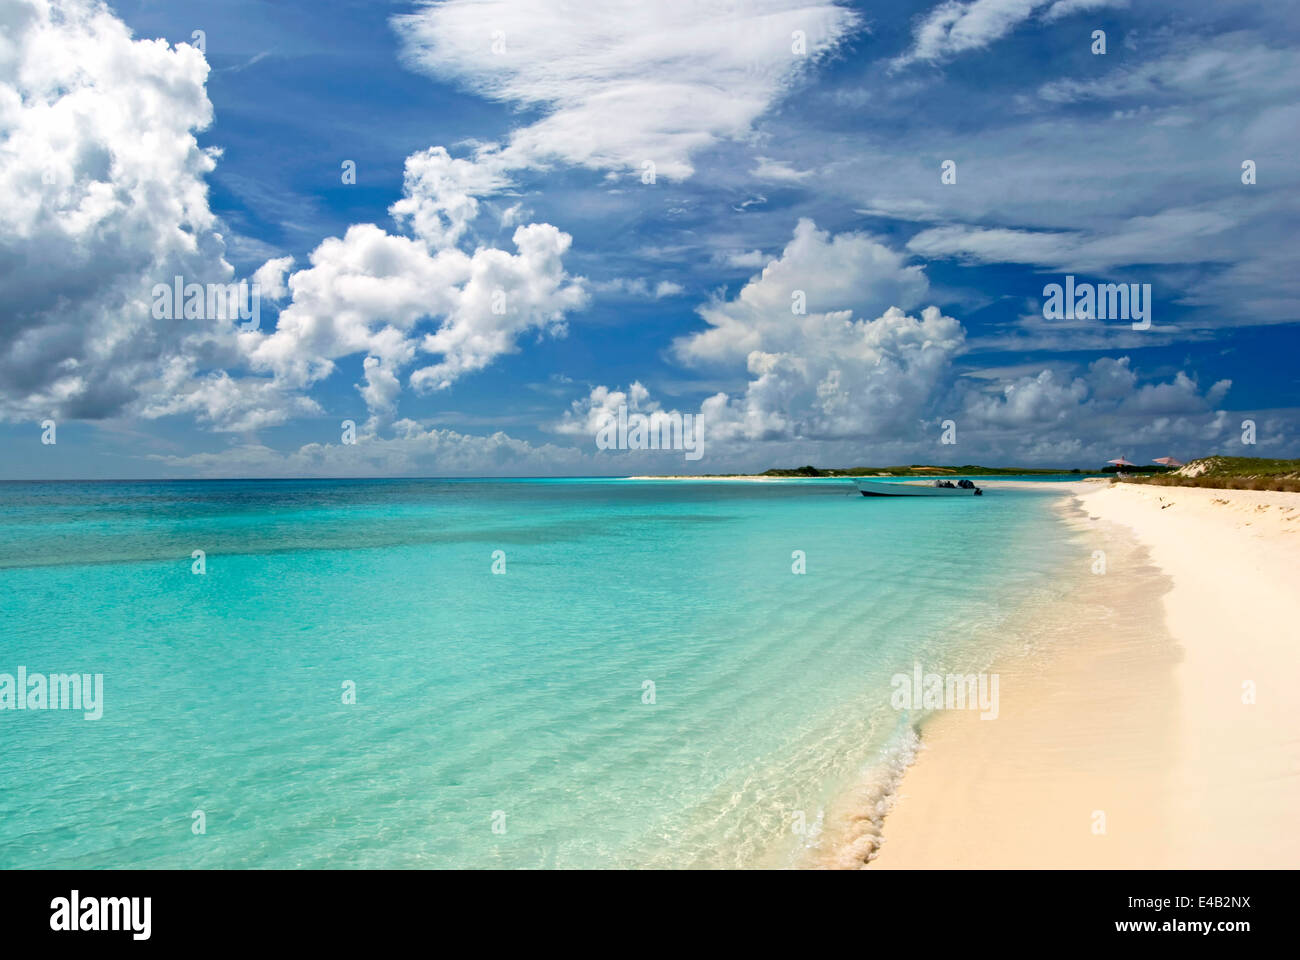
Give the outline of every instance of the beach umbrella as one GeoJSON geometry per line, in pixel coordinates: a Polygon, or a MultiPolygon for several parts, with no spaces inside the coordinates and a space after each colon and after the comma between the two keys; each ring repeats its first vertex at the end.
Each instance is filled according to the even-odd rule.
{"type": "Polygon", "coordinates": [[[1153,462],[1159,464],[1169,467],[1179,467],[1184,466],[1182,462],[1173,457],[1164,457],[1154,459],[1153,462]]]}
{"type": "Polygon", "coordinates": [[[1122,457],[1121,458],[1109,460],[1108,463],[1118,466],[1134,466],[1136,465],[1122,457]]]}

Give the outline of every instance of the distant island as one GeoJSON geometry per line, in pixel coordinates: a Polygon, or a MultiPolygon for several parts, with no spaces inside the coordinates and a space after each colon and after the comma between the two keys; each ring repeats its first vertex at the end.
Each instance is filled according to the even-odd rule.
{"type": "MultiPolygon", "coordinates": [[[[952,466],[918,465],[871,467],[820,468],[810,465],[794,468],[772,468],[760,473],[739,473],[680,475],[645,478],[650,479],[766,479],[807,478],[898,477],[932,477],[948,475],[987,476],[1021,476],[1102,475],[1104,471],[1086,471],[1078,469],[1002,468],[973,465],[952,466]]],[[[1152,472],[1164,471],[1166,467],[1152,467],[1152,472]]]]}
{"type": "MultiPolygon", "coordinates": [[[[998,468],[975,465],[950,466],[918,465],[875,467],[822,468],[807,465],[797,468],[774,468],[766,471],[760,476],[781,477],[824,477],[903,476],[970,475],[994,476],[1003,475],[1050,475],[1100,473],[1100,471],[1083,471],[1077,468],[1065,469],[998,468]]],[[[1159,466],[1159,470],[1167,469],[1159,466]]]]}
{"type": "Polygon", "coordinates": [[[1195,459],[1180,467],[1153,465],[1108,466],[1102,469],[993,467],[970,464],[957,466],[913,465],[874,467],[819,468],[812,465],[790,468],[771,468],[759,474],[710,474],[636,478],[632,479],[785,479],[810,478],[899,477],[932,477],[948,475],[997,477],[1002,476],[1059,476],[1066,475],[1108,477],[1124,482],[1180,486],[1300,492],[1300,459],[1281,459],[1216,456],[1195,459]]]}

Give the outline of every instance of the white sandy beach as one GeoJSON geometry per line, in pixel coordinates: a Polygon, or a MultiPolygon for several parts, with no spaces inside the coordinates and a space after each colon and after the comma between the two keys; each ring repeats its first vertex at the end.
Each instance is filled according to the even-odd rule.
{"type": "Polygon", "coordinates": [[[925,729],[921,754],[905,775],[883,826],[883,844],[871,867],[1300,867],[1300,834],[1294,823],[1300,804],[1300,703],[1292,690],[1300,660],[1300,494],[1148,486],[1072,483],[1061,502],[1079,536],[1078,588],[1062,609],[1041,612],[1034,649],[998,665],[1002,686],[1000,717],[991,723],[962,710],[938,715],[925,729]],[[1092,574],[1095,550],[1105,551],[1106,573],[1092,574]]]}

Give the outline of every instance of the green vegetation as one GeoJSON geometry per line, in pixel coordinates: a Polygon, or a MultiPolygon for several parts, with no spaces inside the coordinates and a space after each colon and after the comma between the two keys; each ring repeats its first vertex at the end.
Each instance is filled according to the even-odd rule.
{"type": "Polygon", "coordinates": [[[1300,459],[1273,459],[1213,456],[1194,460],[1175,471],[1156,476],[1126,479],[1122,482],[1143,483],[1166,486],[1189,486],[1226,489],[1240,489],[1300,492],[1300,459]]]}
{"type": "Polygon", "coordinates": [[[827,477],[902,476],[978,475],[986,476],[1084,474],[1078,469],[1052,469],[996,468],[973,465],[951,466],[919,465],[879,467],[822,468],[806,465],[802,467],[790,469],[776,468],[765,471],[761,476],[780,477],[827,477]]]}

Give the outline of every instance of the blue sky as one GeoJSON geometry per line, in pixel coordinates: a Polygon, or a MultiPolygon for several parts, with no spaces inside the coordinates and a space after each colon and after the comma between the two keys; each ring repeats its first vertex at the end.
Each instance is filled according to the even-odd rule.
{"type": "Polygon", "coordinates": [[[628,474],[915,462],[1095,466],[1112,456],[1298,455],[1300,282],[1294,267],[1300,22],[1283,4],[990,0],[877,5],[771,0],[646,4],[505,0],[483,3],[185,3],[0,0],[0,191],[18,200],[0,218],[0,445],[0,477],[628,474]],[[616,406],[700,415],[706,456],[596,449],[595,424],[616,406]],[[262,326],[250,333],[227,320],[152,317],[151,289],[178,274],[198,283],[259,282],[262,326]],[[1042,289],[1072,274],[1078,282],[1151,284],[1151,329],[1121,319],[1045,320],[1042,289]],[[357,423],[357,443],[341,442],[342,420],[357,423]],[[57,443],[41,444],[44,420],[57,423],[57,443]],[[1254,421],[1256,444],[1243,444],[1242,421],[1254,421]],[[806,313],[790,311],[792,291],[804,292],[806,313]],[[342,162],[356,163],[356,183],[343,183],[342,162]]]}

